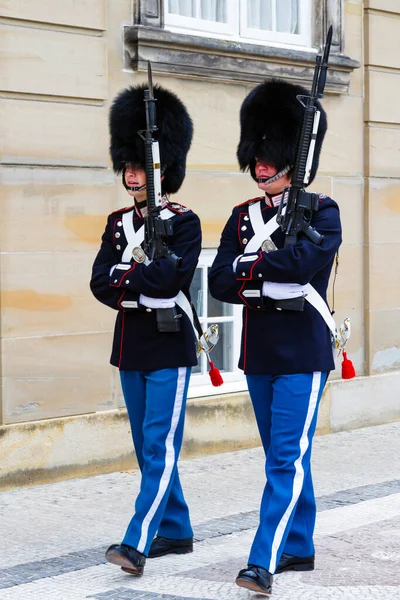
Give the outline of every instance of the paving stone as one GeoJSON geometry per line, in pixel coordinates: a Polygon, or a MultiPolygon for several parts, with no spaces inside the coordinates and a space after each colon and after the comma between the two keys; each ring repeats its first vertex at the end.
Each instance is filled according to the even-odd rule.
{"type": "Polygon", "coordinates": [[[95,600],[164,600],[206,600],[203,598],[185,598],[181,596],[173,596],[166,594],[157,594],[139,591],[128,588],[118,588],[118,589],[108,592],[97,594],[93,596],[87,596],[87,598],[91,598],[95,600]]]}
{"type": "MultiPolygon", "coordinates": [[[[0,547],[0,600],[126,600],[248,600],[253,597],[233,584],[236,574],[245,564],[259,516],[259,504],[264,483],[264,456],[261,448],[184,461],[180,465],[181,478],[192,516],[196,538],[195,553],[182,556],[173,555],[147,562],[143,578],[130,577],[114,566],[105,563],[104,552],[109,544],[120,540],[132,514],[134,500],[140,484],[140,473],[119,473],[14,490],[0,494],[0,523],[3,543],[0,547]]],[[[315,438],[314,450],[314,474],[319,514],[317,520],[317,569],[311,573],[285,573],[275,578],[273,597],[284,600],[359,600],[371,597],[387,600],[400,600],[400,514],[399,507],[400,481],[399,422],[387,425],[315,438]]]]}
{"type": "MultiPolygon", "coordinates": [[[[44,578],[57,576],[61,574],[85,569],[97,565],[106,563],[104,556],[106,546],[98,548],[94,548],[49,559],[16,565],[0,572],[0,589],[9,587],[44,578]]],[[[322,498],[318,503],[318,510],[322,507],[327,510],[343,506],[352,505],[369,499],[383,497],[400,492],[400,479],[380,485],[365,486],[336,493],[322,498]]],[[[253,511],[249,513],[241,513],[224,518],[212,520],[206,523],[200,524],[196,531],[195,543],[206,540],[258,527],[259,511],[253,511]]]]}

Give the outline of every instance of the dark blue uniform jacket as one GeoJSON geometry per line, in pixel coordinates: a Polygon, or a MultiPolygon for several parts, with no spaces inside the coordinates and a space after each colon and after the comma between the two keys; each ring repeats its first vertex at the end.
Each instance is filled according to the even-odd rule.
{"type": "MultiPolygon", "coordinates": [[[[192,326],[187,316],[183,312],[180,321],[180,331],[171,333],[157,332],[155,311],[139,304],[139,294],[154,298],[169,298],[177,295],[181,290],[190,301],[189,289],[198,260],[201,248],[201,231],[199,218],[190,210],[177,204],[169,203],[165,206],[175,213],[173,220],[173,234],[168,240],[170,249],[183,260],[178,270],[165,258],[155,261],[147,266],[132,260],[127,270],[110,273],[111,267],[122,262],[122,255],[127,244],[122,225],[122,216],[124,212],[131,211],[132,207],[119,210],[109,215],[100,250],[94,262],[90,286],[95,298],[118,312],[116,320],[111,358],[110,363],[122,370],[138,370],[149,371],[171,368],[195,366],[197,362],[195,337],[192,326]],[[121,302],[130,301],[135,308],[123,308],[121,302]]],[[[143,224],[143,218],[133,211],[133,224],[136,232],[143,224]]]]}
{"type": "Polygon", "coordinates": [[[296,244],[284,248],[284,235],[279,228],[271,237],[278,250],[268,253],[258,250],[259,258],[243,279],[242,268],[234,274],[232,264],[237,256],[243,254],[245,245],[254,234],[249,219],[249,203],[263,202],[262,214],[265,223],[277,213],[278,207],[269,207],[264,198],[256,198],[234,208],[222,234],[220,245],[209,275],[210,293],[217,299],[229,303],[244,304],[242,337],[239,367],[249,374],[268,374],[277,375],[333,370],[334,366],[329,330],[319,313],[306,300],[304,312],[280,311],[275,308],[275,301],[267,297],[253,299],[243,296],[243,290],[256,289],[261,290],[263,281],[306,284],[310,283],[326,301],[327,287],[335,255],[341,243],[341,226],[338,206],[331,198],[320,196],[319,209],[314,215],[312,225],[325,237],[319,247],[302,235],[296,244]]]}

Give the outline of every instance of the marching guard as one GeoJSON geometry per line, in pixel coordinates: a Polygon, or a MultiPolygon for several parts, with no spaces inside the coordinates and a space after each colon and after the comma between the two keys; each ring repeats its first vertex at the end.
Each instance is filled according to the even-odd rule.
{"type": "Polygon", "coordinates": [[[133,206],[118,210],[109,215],[99,252],[94,263],[90,287],[97,299],[117,312],[111,358],[111,364],[119,369],[136,455],[142,475],[141,487],[135,503],[135,511],[121,543],[110,546],[106,553],[107,560],[136,576],[142,575],[146,559],[169,553],[192,552],[193,534],[189,514],[180,483],[177,464],[182,442],[187,394],[191,369],[197,362],[197,343],[192,322],[189,289],[201,249],[201,231],[199,217],[191,210],[169,200],[169,195],[178,191],[184,180],[187,156],[191,143],[193,129],[191,119],[184,105],[175,94],[159,86],[154,86],[154,98],[150,98],[145,84],[123,90],[115,99],[110,112],[111,155],[114,171],[122,174],[122,183],[134,201],[133,206]],[[149,181],[154,188],[158,169],[161,189],[153,200],[157,202],[156,218],[149,221],[149,181]],[[144,133],[147,127],[147,137],[157,149],[150,169],[144,133]],[[148,130],[148,111],[152,110],[149,101],[156,105],[156,123],[148,130]],[[145,239],[155,233],[164,231],[160,239],[145,239]],[[154,255],[148,251],[154,241],[158,249],[154,255]],[[161,247],[165,254],[157,254],[161,247]]]}
{"type": "MultiPolygon", "coordinates": [[[[331,335],[327,322],[331,317],[326,298],[328,283],[334,259],[341,242],[341,225],[338,206],[329,196],[317,195],[317,210],[312,213],[311,225],[320,235],[322,242],[316,243],[304,235],[299,235],[294,243],[285,245],[285,235],[276,222],[278,210],[284,213],[286,206],[282,194],[286,187],[286,197],[292,178],[304,112],[297,97],[308,97],[308,92],[303,88],[277,79],[259,84],[246,98],[241,108],[241,135],[237,155],[241,170],[248,170],[263,194],[235,207],[223,231],[217,255],[210,271],[209,284],[212,296],[221,301],[244,305],[241,350],[239,367],[245,371],[249,391],[266,457],[266,483],[261,502],[260,521],[251,549],[247,567],[239,572],[236,582],[239,586],[267,595],[271,594],[273,574],[289,570],[314,570],[313,533],[316,515],[316,509],[310,464],[312,440],[316,426],[318,406],[329,372],[335,368],[331,335]]],[[[319,114],[319,130],[313,131],[312,142],[315,146],[307,184],[312,182],[316,175],[322,143],[327,127],[327,118],[319,101],[315,106],[319,114]]]]}

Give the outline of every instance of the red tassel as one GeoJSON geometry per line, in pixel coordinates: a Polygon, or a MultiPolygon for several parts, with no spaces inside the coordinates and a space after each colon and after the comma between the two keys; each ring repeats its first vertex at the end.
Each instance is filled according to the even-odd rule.
{"type": "Polygon", "coordinates": [[[211,381],[212,385],[216,387],[220,386],[224,383],[220,371],[216,368],[211,360],[209,361],[210,369],[209,374],[211,381]]]}
{"type": "Polygon", "coordinates": [[[350,379],[355,377],[356,375],[354,367],[351,360],[347,358],[347,354],[344,350],[343,352],[342,371],[342,378],[345,379],[350,379]]]}

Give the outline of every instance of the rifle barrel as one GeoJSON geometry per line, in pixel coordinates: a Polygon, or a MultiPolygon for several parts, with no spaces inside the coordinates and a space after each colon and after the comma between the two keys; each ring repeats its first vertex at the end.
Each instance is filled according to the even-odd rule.
{"type": "Polygon", "coordinates": [[[152,77],[152,72],[151,63],[152,62],[148,61],[148,80],[149,92],[149,96],[151,100],[154,100],[153,86],[152,77]]]}
{"type": "Polygon", "coordinates": [[[319,78],[321,65],[322,57],[321,55],[317,55],[316,58],[316,62],[313,79],[312,87],[310,96],[313,100],[314,99],[316,98],[318,82],[319,82],[319,78]]]}
{"type": "Polygon", "coordinates": [[[325,86],[326,82],[328,63],[331,45],[333,31],[332,24],[328,30],[322,61],[322,63],[318,83],[317,94],[318,98],[322,98],[323,96],[325,86]]]}
{"type": "Polygon", "coordinates": [[[328,30],[325,46],[323,58],[323,65],[326,65],[328,62],[331,44],[332,40],[333,30],[333,28],[331,24],[328,30]]]}

